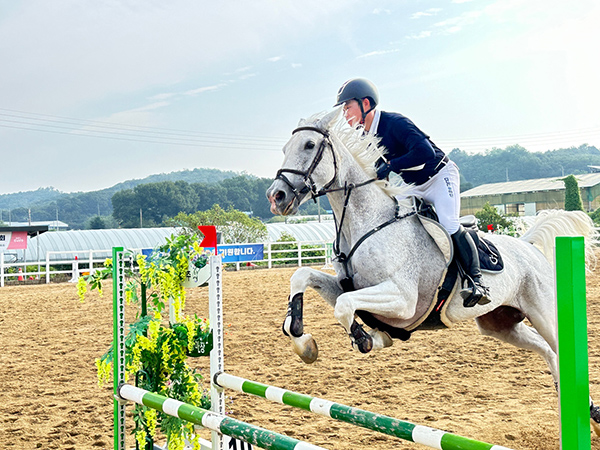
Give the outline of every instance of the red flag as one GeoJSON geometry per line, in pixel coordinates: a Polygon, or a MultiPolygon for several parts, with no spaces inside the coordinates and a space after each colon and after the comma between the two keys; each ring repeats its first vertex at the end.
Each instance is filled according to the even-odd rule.
{"type": "Polygon", "coordinates": [[[199,246],[204,247],[215,248],[215,254],[217,254],[217,241],[216,226],[198,226],[198,228],[204,236],[204,238],[199,246]]]}

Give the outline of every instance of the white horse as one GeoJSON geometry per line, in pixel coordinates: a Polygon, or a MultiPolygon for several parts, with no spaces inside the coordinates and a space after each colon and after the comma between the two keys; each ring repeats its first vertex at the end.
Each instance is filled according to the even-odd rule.
{"type": "MultiPolygon", "coordinates": [[[[337,236],[334,244],[336,276],[306,267],[300,268],[292,275],[288,311],[282,330],[291,338],[294,351],[307,363],[315,361],[319,353],[312,335],[304,333],[302,319],[303,294],[308,287],[313,288],[334,308],[334,315],[349,335],[353,346],[363,353],[392,345],[390,334],[375,327],[366,333],[354,317],[366,311],[385,325],[379,328],[411,329],[429,310],[447,269],[447,262],[441,250],[414,213],[413,202],[401,199],[410,193],[410,186],[393,187],[383,181],[375,181],[374,163],[383,152],[373,139],[343,125],[338,110],[301,121],[284,148],[284,162],[267,194],[273,214],[294,214],[302,203],[320,195],[327,195],[336,219],[337,236]]],[[[489,304],[465,308],[458,289],[454,289],[445,307],[444,326],[475,318],[480,332],[519,347],[535,351],[545,359],[556,385],[558,381],[556,315],[553,252],[555,236],[583,235],[590,246],[598,237],[591,219],[583,212],[556,211],[541,213],[534,226],[520,239],[498,234],[485,235],[499,250],[504,262],[504,270],[498,273],[484,272],[483,282],[489,289],[489,304]],[[532,327],[522,322],[527,317],[532,327]]],[[[592,414],[596,422],[600,421],[598,409],[592,405],[592,414]]]]}

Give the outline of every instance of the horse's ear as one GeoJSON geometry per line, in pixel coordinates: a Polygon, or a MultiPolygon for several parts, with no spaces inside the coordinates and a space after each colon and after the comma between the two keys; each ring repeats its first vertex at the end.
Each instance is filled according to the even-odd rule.
{"type": "Polygon", "coordinates": [[[307,123],[306,119],[301,118],[298,123],[297,127],[301,127],[306,125],[307,123]]]}
{"type": "Polygon", "coordinates": [[[332,124],[338,120],[343,107],[339,107],[328,113],[320,119],[317,125],[320,129],[324,130],[328,130],[332,124]]]}

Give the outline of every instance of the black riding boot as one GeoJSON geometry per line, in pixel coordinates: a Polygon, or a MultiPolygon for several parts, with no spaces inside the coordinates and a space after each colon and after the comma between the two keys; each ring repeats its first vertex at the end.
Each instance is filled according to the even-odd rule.
{"type": "Polygon", "coordinates": [[[451,236],[460,262],[467,275],[471,278],[472,282],[467,288],[462,289],[460,293],[463,299],[464,307],[472,307],[477,304],[484,305],[491,302],[488,298],[488,288],[482,285],[480,267],[478,253],[472,238],[464,228],[460,226],[459,230],[451,236]]]}

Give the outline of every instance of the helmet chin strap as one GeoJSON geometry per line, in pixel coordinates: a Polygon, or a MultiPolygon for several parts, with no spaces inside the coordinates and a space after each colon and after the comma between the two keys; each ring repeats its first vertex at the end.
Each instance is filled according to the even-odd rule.
{"type": "Polygon", "coordinates": [[[371,107],[370,109],[365,112],[363,106],[362,100],[360,99],[356,99],[357,103],[358,102],[361,112],[361,118],[360,125],[364,125],[366,116],[372,111],[376,108],[375,107],[371,107]]]}

